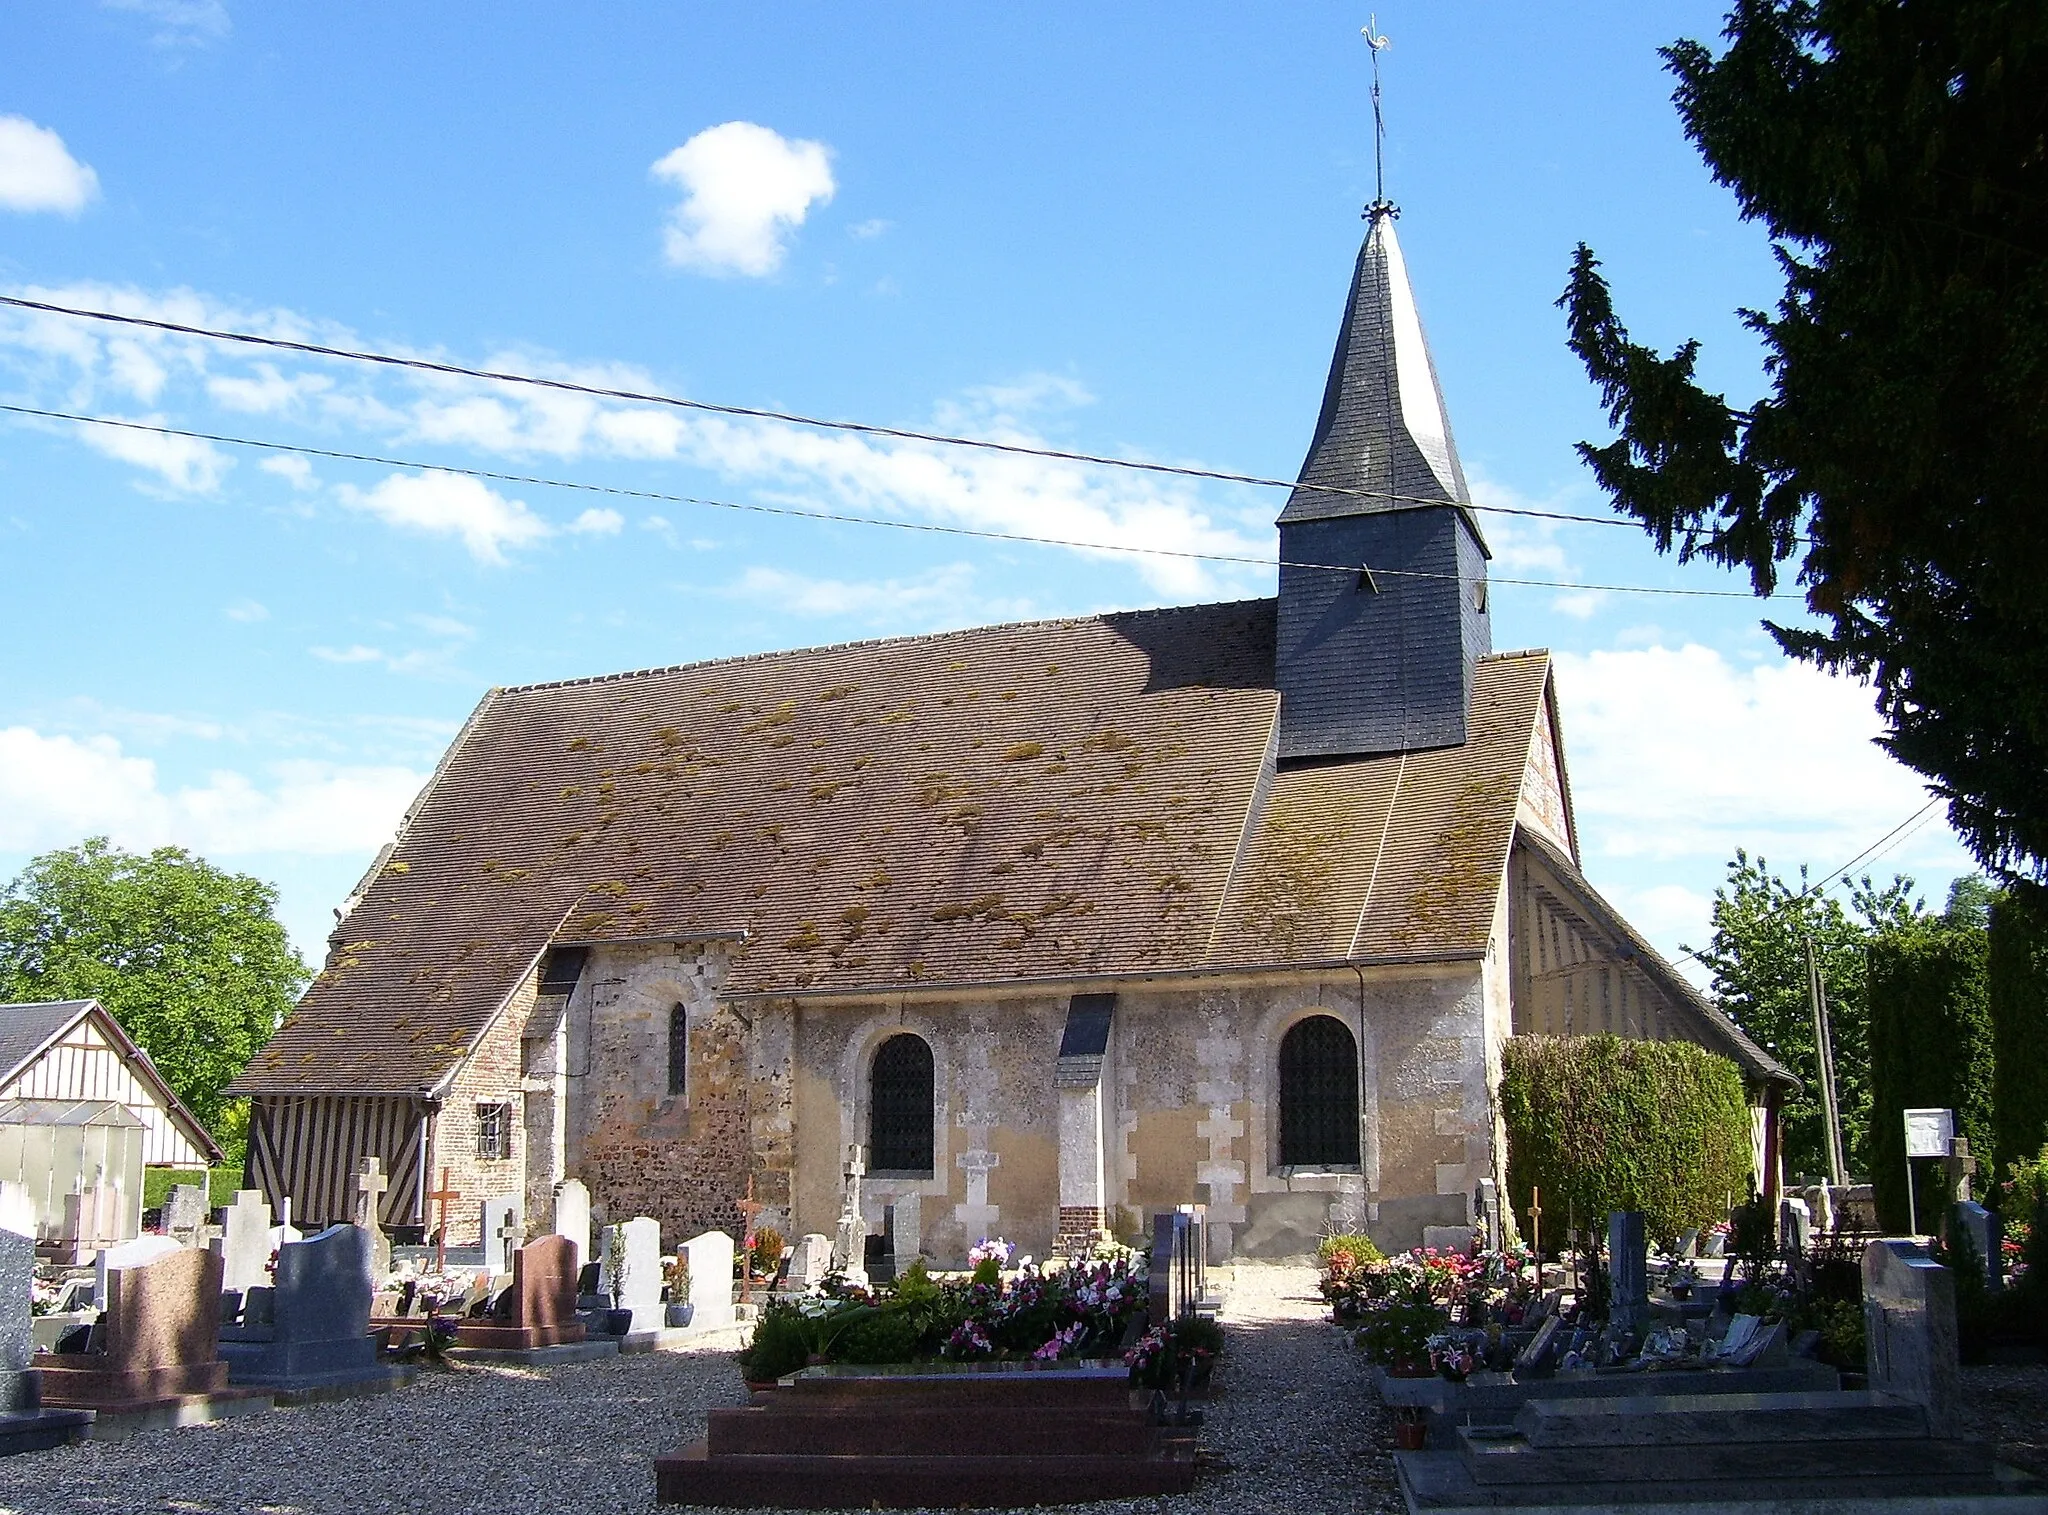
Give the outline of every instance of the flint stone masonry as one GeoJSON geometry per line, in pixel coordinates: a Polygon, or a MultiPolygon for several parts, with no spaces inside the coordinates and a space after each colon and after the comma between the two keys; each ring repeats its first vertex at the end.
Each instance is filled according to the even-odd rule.
{"type": "Polygon", "coordinates": [[[1862,1262],[1869,1388],[1916,1401],[1926,1408],[1931,1431],[1938,1436],[1957,1435],[1960,1378],[1954,1284],[1950,1271],[1932,1261],[1924,1249],[1913,1240],[1885,1239],[1868,1243],[1862,1262]]]}

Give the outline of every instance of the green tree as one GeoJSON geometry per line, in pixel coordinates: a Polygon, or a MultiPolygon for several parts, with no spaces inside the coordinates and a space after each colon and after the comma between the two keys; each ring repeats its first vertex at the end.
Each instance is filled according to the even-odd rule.
{"type": "Polygon", "coordinates": [[[1851,1173],[1866,1173],[1871,1093],[1868,1074],[1868,1015],[1865,978],[1866,948],[1875,933],[1914,918],[1911,881],[1900,876],[1880,889],[1866,876],[1852,886],[1848,909],[1834,896],[1812,891],[1802,865],[1796,887],[1771,871],[1766,859],[1738,851],[1714,900],[1712,941],[1695,956],[1713,975],[1713,993],[1719,1005],[1743,1031],[1803,1081],[1801,1091],[1787,1099],[1782,1112],[1782,1157],[1788,1173],[1824,1176],[1827,1170],[1823,1106],[1808,984],[1806,941],[1812,940],[1827,991],[1846,1164],[1851,1173]]]}
{"type": "Polygon", "coordinates": [[[1618,438],[1579,449],[1618,507],[1643,522],[1660,549],[1747,570],[1756,593],[1771,593],[1792,563],[1818,627],[1769,627],[1789,654],[1872,682],[1888,749],[1949,799],[1949,817],[1985,867],[2008,877],[2048,877],[2048,599],[2037,584],[2048,528],[2037,494],[2048,471],[2048,9],[2034,0],[1736,0],[1720,56],[1691,40],[1663,49],[1683,125],[1714,176],[1773,240],[1785,283],[1775,311],[1742,313],[1763,342],[1770,393],[1744,411],[1696,382],[1697,341],[1666,357],[1629,339],[1593,253],[1581,244],[1565,296],[1570,344],[1600,389],[1618,438]]]}
{"type": "MultiPolygon", "coordinates": [[[[1994,1085],[1995,1160],[2002,1174],[2019,1162],[2031,1161],[2048,1146],[2048,891],[2019,884],[1991,905],[1988,934],[1988,990],[1995,1054],[1994,1085]]],[[[2028,1219],[2030,1205],[2017,1218],[2028,1219]]]]}
{"type": "Polygon", "coordinates": [[[0,894],[0,1001],[97,998],[146,1051],[177,1094],[230,1147],[245,1125],[239,1103],[224,1099],[222,1091],[277,1026],[310,974],[274,915],[277,891],[257,878],[223,871],[180,849],[167,847],[136,855],[96,839],[37,857],[0,894]]]}
{"type": "MultiPolygon", "coordinates": [[[[1877,935],[1869,950],[1870,1061],[1872,1093],[1871,1172],[1881,1224],[1894,1231],[1905,1229],[1909,1219],[1902,1110],[1910,1108],[1948,1108],[1954,1111],[1956,1132],[1987,1167],[1981,1183],[1988,1184],[1995,1147],[1993,1119],[1994,1042],[1987,998],[1987,936],[1966,910],[1955,915],[1925,916],[1877,935]]],[[[1922,1226],[1934,1226],[1942,1210],[1934,1190],[1922,1191],[1916,1214],[1922,1226]]]]}

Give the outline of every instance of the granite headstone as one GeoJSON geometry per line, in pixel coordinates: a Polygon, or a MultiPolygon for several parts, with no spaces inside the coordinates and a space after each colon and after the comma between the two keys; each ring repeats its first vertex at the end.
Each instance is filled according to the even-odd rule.
{"type": "Polygon", "coordinates": [[[270,1208],[260,1190],[237,1191],[234,1203],[226,1208],[223,1234],[213,1245],[223,1264],[224,1288],[241,1291],[271,1283],[268,1268],[273,1246],[270,1208]]]}
{"type": "Polygon", "coordinates": [[[691,1303],[694,1309],[693,1326],[699,1330],[718,1329],[734,1325],[735,1319],[731,1282],[734,1268],[734,1244],[730,1236],[721,1231],[709,1231],[683,1243],[691,1286],[691,1303]]]}
{"type": "Polygon", "coordinates": [[[1611,1281],[1610,1320],[1617,1330],[1639,1332],[1647,1322],[1648,1300],[1647,1242],[1644,1214],[1637,1211],[1610,1212],[1608,1223],[1608,1255],[1611,1281]]]}
{"type": "Polygon", "coordinates": [[[1918,1242],[1902,1239],[1882,1239],[1867,1244],[1862,1261],[1868,1383],[1870,1390],[1894,1394],[1923,1404],[1934,1436],[1947,1437],[1957,1434],[1960,1382],[1954,1279],[1947,1269],[1934,1262],[1918,1242]]]}
{"type": "Polygon", "coordinates": [[[795,1243],[786,1280],[791,1287],[809,1290],[818,1288],[830,1273],[833,1247],[831,1239],[819,1233],[807,1233],[795,1243]]]}
{"type": "Polygon", "coordinates": [[[591,1261],[593,1254],[591,1239],[591,1206],[588,1188],[578,1179],[570,1178],[555,1187],[553,1233],[566,1238],[575,1245],[578,1265],[591,1261]]]}
{"type": "MultiPolygon", "coordinates": [[[[381,1376],[375,1346],[368,1333],[373,1290],[372,1238],[366,1228],[344,1222],[281,1248],[267,1310],[245,1308],[243,1322],[222,1328],[220,1351],[234,1381],[288,1388],[354,1382],[381,1376]]],[[[251,1290],[252,1301],[264,1291],[251,1290]]]]}

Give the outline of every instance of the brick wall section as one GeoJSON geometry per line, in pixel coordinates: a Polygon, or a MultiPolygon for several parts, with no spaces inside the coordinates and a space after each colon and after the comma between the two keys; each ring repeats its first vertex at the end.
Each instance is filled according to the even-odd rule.
{"type": "MultiPolygon", "coordinates": [[[[452,1246],[480,1246],[482,1203],[487,1198],[524,1196],[526,1147],[521,1068],[521,1034],[533,1007],[535,984],[529,978],[484,1035],[477,1050],[458,1073],[436,1119],[428,1172],[428,1192],[439,1188],[443,1166],[460,1198],[448,1207],[448,1243],[452,1246]],[[485,1102],[509,1105],[510,1158],[487,1162],[478,1160],[476,1106],[485,1102]]],[[[527,1215],[528,1235],[552,1222],[551,1215],[527,1215]]],[[[430,1238],[440,1212],[431,1202],[425,1208],[430,1238]]]]}
{"type": "MultiPolygon", "coordinates": [[[[753,1157],[751,1136],[757,1104],[775,1104],[773,1080],[757,1081],[746,1023],[719,1002],[715,991],[725,976],[724,948],[687,945],[604,946],[592,954],[587,1040],[588,1072],[576,1077],[580,1036],[571,1036],[569,1171],[585,1181],[608,1223],[648,1214],[661,1223],[665,1250],[711,1228],[741,1236],[740,1200],[753,1157]],[[689,1025],[687,1081],[682,1095],[669,1094],[669,1013],[678,1002],[686,1006],[689,1025]]],[[[777,1185],[757,1174],[757,1198],[774,1205],[777,1185]]],[[[786,1173],[779,1186],[786,1205],[786,1173]]]]}

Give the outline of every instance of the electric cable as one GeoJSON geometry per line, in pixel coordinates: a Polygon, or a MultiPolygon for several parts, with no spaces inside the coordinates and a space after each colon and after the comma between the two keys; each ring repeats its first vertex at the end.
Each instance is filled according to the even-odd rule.
{"type": "MultiPolygon", "coordinates": [[[[635,489],[621,486],[436,463],[188,429],[123,419],[0,403],[3,413],[333,460],[457,475],[485,481],[569,490],[615,497],[842,524],[880,527],[1025,545],[1264,567],[1272,566],[1353,574],[1368,574],[1367,565],[1320,563],[1127,544],[1102,543],[993,530],[635,489]]],[[[1780,594],[1757,596],[1744,591],[1559,581],[1489,576],[1486,582],[1510,586],[1673,597],[1796,600],[1801,596],[1780,594]]],[[[1372,567],[1368,575],[1459,582],[1461,575],[1372,567]]]]}

